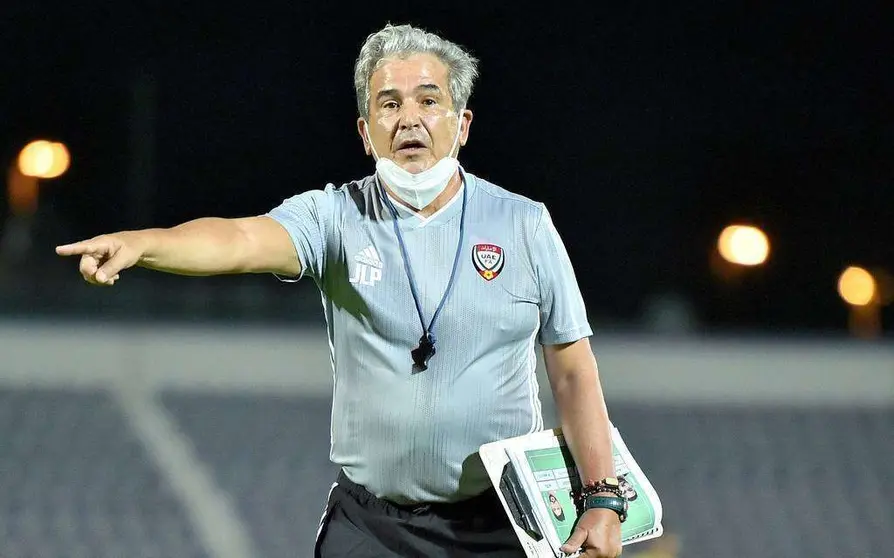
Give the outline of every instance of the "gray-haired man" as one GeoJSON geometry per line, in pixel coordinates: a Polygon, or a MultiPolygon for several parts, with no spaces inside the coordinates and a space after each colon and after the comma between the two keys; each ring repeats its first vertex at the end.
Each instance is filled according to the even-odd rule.
{"type": "MultiPolygon", "coordinates": [[[[135,265],[173,273],[197,275],[243,272],[271,272],[288,281],[309,276],[322,291],[334,368],[331,460],[342,467],[320,522],[315,552],[316,556],[522,556],[522,550],[475,453],[481,444],[543,428],[535,368],[535,343],[540,342],[563,428],[582,476],[593,493],[603,493],[601,481],[614,476],[608,418],[594,358],[587,339],[591,332],[569,258],[545,207],[472,175],[458,166],[457,153],[468,140],[473,113],[466,108],[477,73],[477,61],[459,46],[415,27],[390,25],[366,38],[355,66],[359,134],[367,153],[376,160],[376,173],[362,179],[293,196],[264,216],[235,219],[202,218],[173,228],[116,233],[57,248],[59,255],[81,255],[81,272],[91,284],[113,285],[122,269],[135,265]]],[[[585,512],[565,548],[593,557],[615,557],[621,553],[619,515],[598,506],[585,512]]]]}

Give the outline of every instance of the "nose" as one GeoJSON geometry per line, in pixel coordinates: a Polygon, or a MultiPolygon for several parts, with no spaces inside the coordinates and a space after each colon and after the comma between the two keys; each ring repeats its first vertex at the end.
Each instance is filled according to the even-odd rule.
{"type": "Polygon", "coordinates": [[[399,129],[404,130],[421,127],[421,113],[419,105],[414,102],[409,101],[403,103],[400,109],[399,124],[399,129]]]}

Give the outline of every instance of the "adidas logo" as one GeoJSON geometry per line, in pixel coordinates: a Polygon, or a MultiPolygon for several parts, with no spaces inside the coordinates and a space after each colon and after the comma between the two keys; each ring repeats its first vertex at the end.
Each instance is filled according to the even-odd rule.
{"type": "Polygon", "coordinates": [[[359,252],[354,256],[355,264],[354,272],[349,279],[350,283],[362,285],[373,285],[382,278],[383,263],[374,247],[370,245],[359,252]]]}
{"type": "Polygon", "coordinates": [[[371,244],[356,254],[354,258],[357,262],[381,269],[383,264],[375,248],[371,244]]]}

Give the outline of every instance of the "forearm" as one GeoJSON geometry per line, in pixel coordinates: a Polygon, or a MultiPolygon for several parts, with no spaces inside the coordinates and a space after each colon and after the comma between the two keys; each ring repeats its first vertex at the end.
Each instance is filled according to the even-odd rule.
{"type": "Polygon", "coordinates": [[[197,219],[168,229],[148,229],[121,233],[142,248],[142,255],[137,265],[145,268],[174,274],[198,276],[247,272],[249,267],[248,243],[245,233],[236,220],[210,217],[197,219]]]}
{"type": "Polygon", "coordinates": [[[615,475],[612,451],[610,424],[597,369],[594,361],[592,366],[583,366],[576,370],[562,374],[553,381],[553,393],[558,409],[563,433],[577,465],[582,482],[587,483],[615,475]]]}

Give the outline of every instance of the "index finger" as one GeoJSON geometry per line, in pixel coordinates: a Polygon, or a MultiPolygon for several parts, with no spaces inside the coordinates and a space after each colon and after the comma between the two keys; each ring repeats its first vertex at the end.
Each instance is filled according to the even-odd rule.
{"type": "Polygon", "coordinates": [[[82,241],[80,242],[57,246],[55,250],[57,254],[62,256],[81,255],[101,251],[98,243],[87,241],[82,241]]]}

